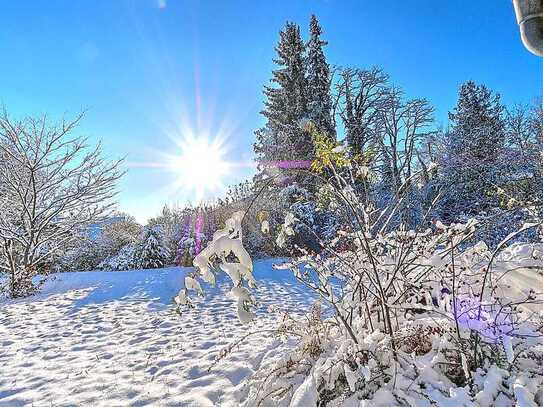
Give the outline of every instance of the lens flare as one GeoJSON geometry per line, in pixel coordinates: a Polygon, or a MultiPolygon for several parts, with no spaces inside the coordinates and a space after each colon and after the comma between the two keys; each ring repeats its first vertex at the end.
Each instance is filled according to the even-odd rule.
{"type": "Polygon", "coordinates": [[[193,136],[191,135],[184,138],[179,144],[181,150],[179,154],[171,156],[170,161],[170,166],[178,175],[178,187],[194,191],[196,195],[197,200],[201,200],[204,196],[206,192],[215,192],[224,188],[223,181],[230,171],[230,165],[226,160],[226,151],[224,145],[218,138],[211,140],[203,136],[193,136]]]}

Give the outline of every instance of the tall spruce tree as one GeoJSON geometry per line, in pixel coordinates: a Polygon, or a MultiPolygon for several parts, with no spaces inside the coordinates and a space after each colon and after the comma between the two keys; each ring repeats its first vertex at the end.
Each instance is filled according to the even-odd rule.
{"type": "Polygon", "coordinates": [[[280,39],[276,48],[277,56],[274,62],[278,68],[272,72],[272,86],[265,86],[264,91],[265,99],[265,108],[261,113],[267,120],[265,126],[255,132],[256,140],[254,147],[258,162],[264,166],[271,162],[299,160],[311,160],[314,153],[313,143],[310,134],[304,130],[304,121],[308,119],[307,82],[305,71],[305,44],[301,37],[299,26],[293,23],[287,22],[284,28],[280,33],[280,39]]]}
{"type": "Polygon", "coordinates": [[[503,117],[504,108],[500,100],[500,96],[494,93],[483,85],[478,85],[472,81],[468,81],[460,87],[457,105],[449,115],[451,127],[446,140],[446,152],[443,162],[443,183],[447,192],[443,207],[444,219],[453,220],[460,214],[472,215],[496,205],[496,187],[500,184],[501,159],[505,144],[505,125],[503,117]]]}
{"type": "Polygon", "coordinates": [[[310,38],[307,44],[307,91],[308,113],[309,118],[312,122],[320,131],[330,135],[330,137],[335,139],[335,130],[332,115],[332,102],[330,90],[331,79],[330,68],[322,48],[328,44],[321,39],[322,29],[315,15],[312,15],[310,21],[310,38]]]}

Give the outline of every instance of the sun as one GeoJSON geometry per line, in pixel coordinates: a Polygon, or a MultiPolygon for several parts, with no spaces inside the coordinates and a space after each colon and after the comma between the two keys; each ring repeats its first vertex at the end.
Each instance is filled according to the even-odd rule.
{"type": "Polygon", "coordinates": [[[186,137],[178,144],[181,150],[179,154],[171,156],[170,165],[173,170],[177,173],[178,178],[177,183],[180,188],[192,190],[196,193],[196,199],[201,201],[207,192],[213,192],[224,188],[223,180],[230,173],[230,165],[226,160],[226,151],[224,145],[218,138],[211,140],[207,137],[203,136],[191,136],[186,137]]]}

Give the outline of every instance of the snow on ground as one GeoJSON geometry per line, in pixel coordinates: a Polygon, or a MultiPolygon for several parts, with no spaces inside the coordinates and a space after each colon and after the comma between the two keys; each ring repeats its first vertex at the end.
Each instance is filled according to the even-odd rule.
{"type": "MultiPolygon", "coordinates": [[[[519,301],[525,300],[530,290],[540,299],[543,295],[543,244],[517,244],[512,245],[504,250],[498,257],[493,278],[505,283],[498,291],[504,298],[508,298],[512,301],[518,300],[519,301]]],[[[543,304],[540,300],[536,302],[528,304],[523,304],[523,308],[527,309],[534,312],[543,312],[543,304]]]]}
{"type": "Polygon", "coordinates": [[[298,284],[287,270],[272,270],[272,261],[255,262],[255,276],[260,286],[254,292],[259,302],[258,317],[250,326],[238,322],[234,301],[225,297],[224,291],[228,291],[225,279],[219,280],[219,288],[207,291],[205,300],[200,301],[197,309],[177,314],[171,300],[180,288],[186,269],[175,267],[163,269],[120,272],[86,272],[57,274],[54,279],[46,284],[42,293],[29,299],[3,302],[0,307],[0,406],[68,406],[123,406],[127,405],[180,406],[236,406],[243,391],[243,380],[257,368],[264,353],[272,350],[279,343],[266,331],[279,314],[268,312],[270,306],[296,313],[305,311],[313,302],[311,295],[298,284]],[[208,371],[221,351],[248,332],[259,332],[247,340],[208,371]]]}
{"type": "MultiPolygon", "coordinates": [[[[512,301],[520,301],[525,300],[531,289],[534,293],[538,298],[542,298],[543,294],[543,275],[532,269],[518,268],[512,268],[498,275],[505,284],[498,289],[498,293],[512,301]]],[[[523,304],[523,307],[536,312],[543,311],[543,304],[540,300],[535,303],[523,304]]]]}
{"type": "MultiPolygon", "coordinates": [[[[272,270],[272,260],[255,263],[255,275],[260,287],[254,292],[259,302],[258,319],[248,326],[238,322],[234,302],[223,294],[229,290],[226,279],[219,280],[219,289],[208,289],[204,300],[199,300],[199,308],[176,314],[172,299],[179,289],[187,269],[175,267],[163,269],[120,272],[86,272],[58,274],[45,285],[42,293],[29,299],[0,302],[0,406],[73,406],[124,406],[128,405],[179,406],[236,406],[244,393],[244,380],[256,370],[265,354],[272,355],[278,352],[278,342],[265,330],[273,327],[278,314],[268,312],[270,307],[297,313],[304,313],[313,302],[312,296],[295,281],[288,270],[272,270]],[[250,332],[257,332],[215,365],[214,360],[225,348],[250,332]]],[[[521,295],[530,288],[543,292],[543,276],[536,271],[518,268],[508,272],[504,277],[509,283],[509,296],[521,295]]]]}

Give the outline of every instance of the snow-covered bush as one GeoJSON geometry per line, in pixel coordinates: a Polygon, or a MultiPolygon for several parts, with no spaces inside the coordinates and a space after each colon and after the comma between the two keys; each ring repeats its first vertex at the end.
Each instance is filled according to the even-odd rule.
{"type": "MultiPolygon", "coordinates": [[[[504,277],[512,265],[498,260],[498,252],[517,236],[542,225],[537,216],[517,232],[509,235],[492,252],[485,243],[470,244],[479,224],[474,218],[463,224],[445,225],[438,221],[427,229],[409,230],[401,226],[391,231],[387,227],[399,204],[378,211],[362,204],[346,179],[335,170],[335,179],[329,184],[339,206],[350,213],[351,227],[339,231],[335,240],[324,246],[318,255],[299,247],[300,255],[279,267],[290,269],[301,283],[318,294],[326,313],[318,304],[306,319],[297,320],[286,314],[277,330],[278,337],[298,337],[295,349],[272,360],[264,360],[260,369],[246,388],[244,405],[294,406],[309,405],[461,405],[472,406],[511,405],[525,401],[533,406],[543,379],[543,318],[529,312],[529,305],[538,301],[533,290],[520,298],[511,298],[504,277]]],[[[295,235],[296,216],[288,212],[276,240],[279,245],[295,235]]]]}
{"type": "Polygon", "coordinates": [[[137,248],[136,259],[138,267],[147,269],[150,268],[161,268],[168,264],[169,253],[164,243],[162,227],[159,224],[145,227],[140,241],[137,248]]]}
{"type": "MultiPolygon", "coordinates": [[[[495,263],[495,252],[490,252],[484,243],[466,246],[476,229],[476,221],[465,224],[437,225],[431,229],[419,232],[400,230],[385,234],[371,234],[360,231],[347,234],[354,241],[355,249],[338,253],[333,246],[327,248],[327,255],[305,255],[281,266],[289,268],[303,284],[320,294],[322,304],[332,311],[332,318],[314,310],[308,318],[297,321],[287,316],[277,331],[278,335],[299,337],[297,348],[280,358],[264,363],[248,387],[245,405],[359,405],[363,399],[370,405],[477,405],[482,406],[511,405],[522,400],[534,400],[543,380],[543,319],[522,308],[536,302],[535,292],[527,293],[524,298],[512,299],[501,277],[518,264],[495,263]]],[[[285,227],[287,234],[293,220],[289,217],[285,227]]]]}
{"type": "Polygon", "coordinates": [[[98,264],[97,268],[102,270],[106,270],[120,271],[134,269],[138,267],[137,254],[136,246],[133,244],[128,244],[123,246],[116,255],[109,257],[98,264]]]}
{"type": "Polygon", "coordinates": [[[70,248],[65,251],[55,262],[53,268],[54,272],[84,271],[88,271],[97,269],[99,264],[109,255],[103,252],[103,248],[94,240],[82,238],[78,241],[70,248]]]}
{"type": "MultiPolygon", "coordinates": [[[[125,214],[119,214],[103,220],[98,232],[91,235],[86,231],[88,233],[81,233],[79,239],[70,243],[70,247],[65,247],[63,252],[55,260],[52,266],[53,270],[57,272],[74,271],[86,271],[98,269],[118,269],[112,266],[119,261],[122,262],[121,257],[126,257],[126,251],[125,247],[135,246],[141,234],[141,226],[131,217],[125,214]]],[[[122,269],[130,269],[137,267],[136,261],[131,261],[122,266],[122,269]]]]}
{"type": "Polygon", "coordinates": [[[115,256],[121,249],[127,245],[132,245],[136,243],[141,235],[142,231],[142,227],[136,221],[133,217],[125,214],[118,214],[105,224],[98,235],[95,240],[104,256],[115,256]]]}

